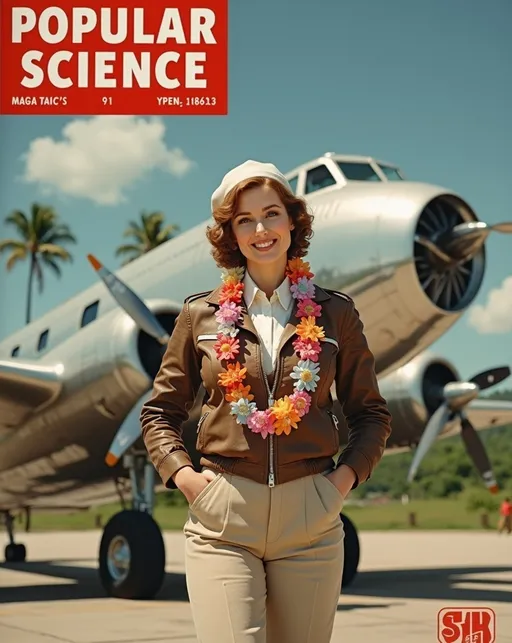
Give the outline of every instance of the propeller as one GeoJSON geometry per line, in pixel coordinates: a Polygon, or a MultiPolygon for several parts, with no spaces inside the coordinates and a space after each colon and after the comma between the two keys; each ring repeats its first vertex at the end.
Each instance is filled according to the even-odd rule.
{"type": "Polygon", "coordinates": [[[476,374],[467,382],[452,382],[445,385],[442,392],[444,401],[433,414],[426,426],[416,450],[407,477],[409,483],[413,481],[419,468],[421,462],[440,434],[448,421],[459,418],[461,425],[461,435],[468,455],[483,479],[486,486],[493,494],[499,490],[484,446],[477,432],[465,414],[464,409],[472,400],[478,398],[479,392],[499,383],[508,377],[511,372],[509,367],[498,367],[476,374]]]}
{"type": "MultiPolygon", "coordinates": [[[[111,294],[121,307],[134,321],[138,326],[162,345],[168,344],[169,336],[156,317],[136,294],[117,277],[112,273],[92,254],[88,254],[87,258],[111,294]]],[[[140,413],[143,405],[151,394],[151,389],[143,394],[130,411],[119,428],[108,450],[105,461],[108,466],[115,466],[124,453],[136,442],[140,435],[140,413]]]]}
{"type": "Polygon", "coordinates": [[[131,290],[124,283],[97,260],[92,254],[88,254],[87,258],[114,298],[118,303],[140,328],[164,346],[168,341],[169,336],[156,317],[136,294],[131,290]]]}
{"type": "Polygon", "coordinates": [[[110,446],[106,456],[105,461],[108,466],[115,466],[124,453],[132,446],[141,435],[140,424],[140,414],[143,404],[150,398],[152,391],[149,390],[141,396],[141,397],[134,405],[126,417],[117,432],[110,446]]]}
{"type": "Polygon", "coordinates": [[[512,222],[504,222],[492,225],[479,221],[472,221],[459,224],[439,235],[434,239],[430,239],[422,235],[415,235],[415,241],[428,249],[441,261],[450,266],[455,266],[466,262],[474,257],[483,245],[491,232],[498,232],[506,234],[512,234],[512,222]]]}

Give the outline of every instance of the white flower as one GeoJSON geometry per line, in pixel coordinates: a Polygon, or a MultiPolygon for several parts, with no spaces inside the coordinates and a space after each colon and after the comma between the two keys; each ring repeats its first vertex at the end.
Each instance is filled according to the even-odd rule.
{"type": "Polygon", "coordinates": [[[310,360],[301,360],[291,373],[291,378],[297,380],[294,386],[295,390],[300,391],[308,391],[312,392],[316,390],[317,384],[320,378],[318,374],[319,369],[319,365],[310,360]]]}

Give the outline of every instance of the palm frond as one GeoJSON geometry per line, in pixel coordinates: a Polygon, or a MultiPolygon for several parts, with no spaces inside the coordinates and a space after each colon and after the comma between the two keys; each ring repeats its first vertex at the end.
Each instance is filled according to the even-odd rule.
{"type": "Polygon", "coordinates": [[[51,256],[45,254],[41,256],[41,261],[42,261],[44,265],[49,267],[53,270],[57,277],[61,278],[62,272],[60,267],[57,263],[51,256]]]}
{"type": "Polygon", "coordinates": [[[27,255],[27,250],[25,246],[20,246],[22,247],[15,248],[10,255],[6,263],[6,268],[8,272],[14,267],[17,262],[25,259],[27,255]]]}

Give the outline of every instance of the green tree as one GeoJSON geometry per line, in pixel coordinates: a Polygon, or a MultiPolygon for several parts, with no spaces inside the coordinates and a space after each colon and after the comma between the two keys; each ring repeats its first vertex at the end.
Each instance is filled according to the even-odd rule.
{"type": "Polygon", "coordinates": [[[58,262],[72,262],[72,255],[60,244],[67,243],[76,243],[76,239],[71,233],[67,225],[59,222],[58,216],[52,207],[33,202],[29,218],[23,211],[15,210],[5,218],[5,223],[14,227],[20,239],[5,239],[0,241],[0,254],[5,251],[10,251],[6,264],[7,271],[11,271],[18,261],[30,260],[26,304],[26,323],[31,322],[31,314],[34,277],[36,280],[41,294],[44,288],[44,268],[50,268],[59,278],[62,272],[58,262]]]}
{"type": "Polygon", "coordinates": [[[121,265],[125,265],[174,237],[179,230],[178,226],[174,224],[165,224],[165,217],[163,213],[159,212],[155,212],[147,213],[143,211],[140,216],[141,222],[130,221],[130,226],[124,231],[123,237],[133,237],[133,243],[125,244],[119,246],[116,251],[116,257],[126,256],[121,265]]]}

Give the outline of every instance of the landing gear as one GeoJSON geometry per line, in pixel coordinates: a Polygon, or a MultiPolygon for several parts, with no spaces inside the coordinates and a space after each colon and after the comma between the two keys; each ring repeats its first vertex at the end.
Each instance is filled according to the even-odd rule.
{"type": "Polygon", "coordinates": [[[165,572],[165,546],[160,528],[152,517],[154,498],[154,483],[155,471],[153,465],[147,461],[147,455],[126,455],[124,461],[130,473],[133,500],[131,509],[126,509],[114,515],[105,526],[99,549],[99,573],[101,582],[108,595],[119,598],[130,599],[150,599],[156,595],[162,584],[165,572]]]}
{"type": "Polygon", "coordinates": [[[344,529],[345,534],[344,541],[344,553],[345,553],[343,574],[342,579],[342,588],[347,587],[351,584],[357,574],[360,557],[360,544],[356,528],[350,519],[345,514],[340,514],[344,529]]]}
{"type": "Polygon", "coordinates": [[[26,550],[25,545],[16,543],[14,541],[14,516],[9,512],[5,512],[5,522],[9,539],[9,544],[5,548],[4,553],[6,562],[24,562],[26,558],[26,550]]]}

